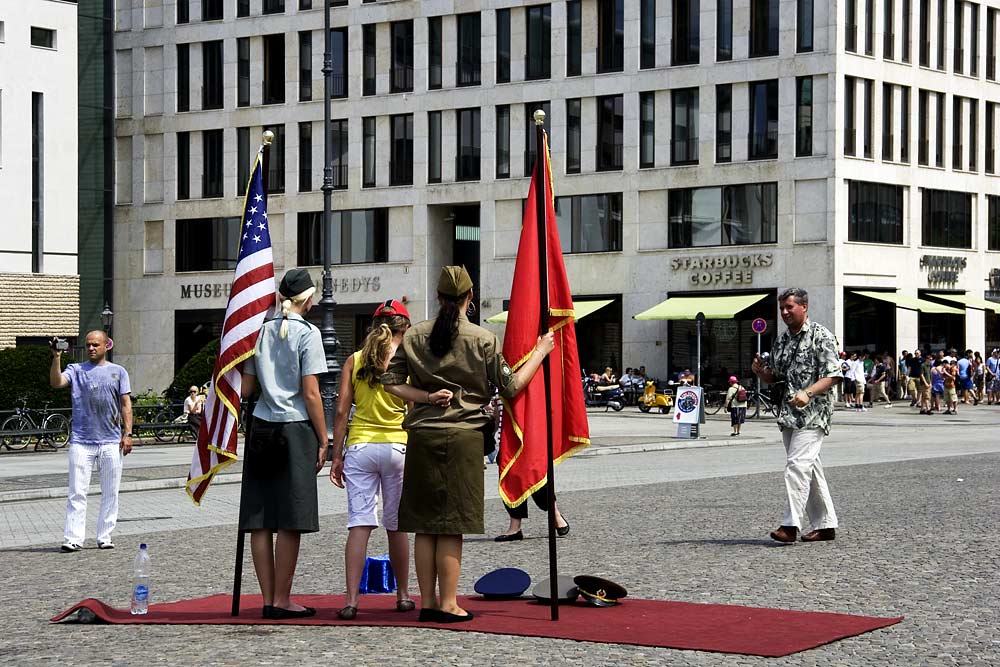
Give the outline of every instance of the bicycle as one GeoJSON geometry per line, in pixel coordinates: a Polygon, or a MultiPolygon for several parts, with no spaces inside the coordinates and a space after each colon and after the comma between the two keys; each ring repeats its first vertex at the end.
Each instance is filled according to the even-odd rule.
{"type": "Polygon", "coordinates": [[[747,418],[759,418],[762,410],[766,416],[777,417],[779,408],[774,404],[769,396],[763,392],[758,392],[754,389],[747,389],[747,418]]]}
{"type": "Polygon", "coordinates": [[[708,414],[717,414],[721,410],[725,403],[726,392],[719,390],[712,390],[708,384],[704,389],[704,398],[705,412],[708,414]]]}
{"type": "Polygon", "coordinates": [[[70,436],[70,420],[65,414],[49,411],[50,402],[45,402],[40,411],[27,408],[27,398],[22,397],[18,401],[21,405],[16,407],[13,415],[5,420],[0,427],[0,446],[13,451],[24,449],[31,442],[32,438],[37,438],[36,447],[44,443],[54,449],[60,449],[66,445],[70,436]]]}

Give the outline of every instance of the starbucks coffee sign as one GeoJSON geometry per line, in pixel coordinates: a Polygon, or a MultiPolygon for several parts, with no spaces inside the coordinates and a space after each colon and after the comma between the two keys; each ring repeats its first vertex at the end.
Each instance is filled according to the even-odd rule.
{"type": "Polygon", "coordinates": [[[920,259],[920,269],[927,269],[927,278],[929,286],[950,286],[956,284],[961,273],[967,266],[967,258],[963,257],[932,255],[923,255],[920,259]]]}
{"type": "Polygon", "coordinates": [[[746,253],[714,256],[696,256],[674,257],[671,261],[671,269],[676,272],[689,271],[688,281],[692,286],[725,285],[748,285],[753,283],[754,269],[771,267],[773,263],[773,253],[746,253]]]}

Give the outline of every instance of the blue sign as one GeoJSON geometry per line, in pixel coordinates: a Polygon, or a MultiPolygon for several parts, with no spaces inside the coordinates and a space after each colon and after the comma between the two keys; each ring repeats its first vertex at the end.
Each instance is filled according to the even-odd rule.
{"type": "Polygon", "coordinates": [[[767,327],[766,321],[762,318],[757,318],[752,322],[751,327],[754,332],[758,334],[762,334],[766,331],[767,327]]]}

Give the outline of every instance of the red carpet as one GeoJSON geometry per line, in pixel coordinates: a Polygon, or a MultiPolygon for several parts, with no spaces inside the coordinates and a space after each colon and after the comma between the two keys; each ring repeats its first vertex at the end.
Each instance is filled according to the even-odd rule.
{"type": "Polygon", "coordinates": [[[660,647],[775,657],[783,656],[898,623],[903,617],[882,618],[837,614],[626,598],[618,607],[597,608],[579,604],[560,606],[560,621],[549,621],[549,608],[529,600],[488,601],[478,597],[463,597],[460,604],[478,617],[467,623],[444,625],[417,622],[417,611],[402,614],[394,611],[394,595],[365,595],[356,621],[340,621],[335,614],[345,603],[342,595],[295,595],[296,602],[317,608],[316,617],[281,621],[266,621],[260,618],[260,595],[243,595],[240,617],[230,617],[231,596],[217,595],[211,597],[151,605],[147,616],[132,616],[127,609],[114,609],[90,597],[50,620],[60,621],[81,608],[88,608],[104,621],[117,624],[263,624],[387,626],[431,628],[660,647]]]}

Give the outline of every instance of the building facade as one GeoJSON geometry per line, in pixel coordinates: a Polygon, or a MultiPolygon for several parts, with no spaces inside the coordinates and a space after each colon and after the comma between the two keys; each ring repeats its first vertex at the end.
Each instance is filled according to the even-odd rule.
{"type": "MultiPolygon", "coordinates": [[[[523,206],[535,153],[532,112],[543,108],[552,152],[557,218],[575,300],[611,302],[578,322],[584,368],[643,366],[655,377],[695,364],[696,333],[694,321],[635,321],[632,316],[668,298],[759,294],[762,298],[730,319],[708,321],[702,341],[703,374],[714,384],[730,372],[747,373],[758,341],[749,324],[759,316],[769,324],[761,342],[767,347],[777,328],[777,292],[788,285],[809,289],[812,317],[834,330],[845,348],[897,352],[918,345],[983,348],[1000,342],[995,315],[982,303],[1000,264],[1000,210],[993,192],[999,85],[996,81],[997,4],[947,0],[760,0],[378,1],[332,2],[334,281],[342,355],[354,348],[376,303],[405,297],[415,318],[433,317],[435,277],[441,264],[465,263],[474,275],[480,316],[502,312],[509,296],[523,206]]],[[[116,175],[115,317],[119,357],[143,387],[163,388],[180,365],[219,332],[231,274],[247,176],[264,129],[277,134],[267,157],[268,209],[277,270],[322,263],[323,97],[322,0],[148,0],[118,5],[115,25],[116,175]]]]}
{"type": "Polygon", "coordinates": [[[77,338],[79,311],[79,285],[77,247],[77,4],[56,0],[30,0],[6,5],[0,19],[0,200],[4,207],[3,240],[0,244],[0,349],[22,344],[37,344],[54,335],[77,338]]]}

